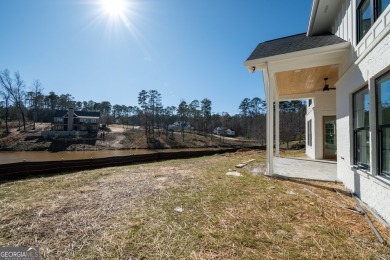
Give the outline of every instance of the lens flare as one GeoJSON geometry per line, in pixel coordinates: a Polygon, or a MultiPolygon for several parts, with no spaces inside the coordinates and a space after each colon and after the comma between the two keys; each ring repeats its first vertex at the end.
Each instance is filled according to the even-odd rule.
{"type": "Polygon", "coordinates": [[[111,16],[118,17],[123,16],[126,10],[126,1],[124,0],[101,0],[101,4],[104,11],[111,16]]]}

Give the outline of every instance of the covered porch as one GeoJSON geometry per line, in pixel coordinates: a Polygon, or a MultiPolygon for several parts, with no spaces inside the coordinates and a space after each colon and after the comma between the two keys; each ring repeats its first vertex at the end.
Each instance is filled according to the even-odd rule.
{"type": "MultiPolygon", "coordinates": [[[[337,159],[336,124],[336,87],[339,76],[339,67],[349,50],[350,44],[336,36],[330,34],[308,37],[305,33],[265,42],[259,44],[244,64],[250,72],[262,71],[266,96],[267,112],[266,128],[267,132],[267,158],[266,163],[267,175],[280,174],[280,168],[273,163],[283,164],[288,159],[273,158],[280,156],[279,137],[279,101],[308,99],[306,119],[306,155],[313,159],[337,159]]],[[[305,161],[298,161],[295,165],[303,165],[305,161]]],[[[318,170],[322,164],[314,164],[318,170]]],[[[334,169],[334,176],[337,170],[334,169]]]]}

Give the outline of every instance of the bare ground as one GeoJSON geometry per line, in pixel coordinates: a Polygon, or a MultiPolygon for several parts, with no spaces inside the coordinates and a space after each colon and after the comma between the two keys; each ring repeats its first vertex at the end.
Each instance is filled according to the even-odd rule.
{"type": "MultiPolygon", "coordinates": [[[[44,178],[31,179],[0,184],[0,246],[39,246],[42,256],[47,259],[153,259],[333,259],[390,259],[389,247],[380,244],[363,216],[339,206],[353,207],[355,202],[340,184],[309,181],[282,180],[269,178],[257,173],[264,168],[264,152],[249,151],[187,160],[179,160],[79,172],[44,178]],[[242,177],[225,176],[226,171],[238,163],[250,159],[257,159],[241,171],[242,177]],[[181,206],[182,212],[174,211],[181,206]]],[[[390,243],[390,232],[379,223],[375,223],[383,237],[390,243]]]]}
{"type": "Polygon", "coordinates": [[[104,134],[104,138],[100,132],[97,136],[90,136],[83,138],[75,138],[71,137],[67,138],[45,138],[41,136],[41,132],[49,127],[51,124],[43,123],[37,123],[35,129],[32,129],[32,125],[28,126],[25,132],[21,131],[16,127],[11,127],[11,134],[0,136],[0,151],[66,151],[89,150],[131,149],[148,149],[191,148],[202,148],[222,146],[226,147],[233,146],[253,147],[259,145],[254,141],[241,139],[239,138],[227,138],[223,139],[218,137],[200,134],[193,132],[186,132],[183,137],[182,133],[175,132],[167,134],[162,130],[156,130],[154,136],[151,140],[147,141],[145,137],[144,130],[140,127],[125,127],[121,125],[109,125],[110,131],[104,134]]]}

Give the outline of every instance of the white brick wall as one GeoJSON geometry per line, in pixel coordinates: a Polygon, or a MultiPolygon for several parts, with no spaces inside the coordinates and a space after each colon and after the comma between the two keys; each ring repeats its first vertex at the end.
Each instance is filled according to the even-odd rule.
{"type": "MultiPolygon", "coordinates": [[[[375,125],[372,116],[369,121],[372,121],[371,128],[373,136],[371,136],[371,165],[374,165],[369,172],[353,168],[353,142],[352,138],[353,134],[352,123],[352,94],[365,85],[369,85],[370,91],[370,95],[375,95],[374,87],[375,83],[375,79],[386,71],[390,70],[390,36],[388,33],[373,49],[362,58],[350,66],[341,66],[345,68],[349,67],[346,71],[341,73],[341,77],[337,83],[337,94],[336,98],[337,102],[337,145],[338,149],[337,168],[338,177],[348,189],[355,193],[366,203],[387,221],[390,222],[390,181],[386,180],[382,177],[377,175],[376,168],[376,163],[377,149],[375,149],[375,137],[374,133],[375,125]]],[[[375,104],[371,104],[371,111],[375,106],[375,104]]]]}

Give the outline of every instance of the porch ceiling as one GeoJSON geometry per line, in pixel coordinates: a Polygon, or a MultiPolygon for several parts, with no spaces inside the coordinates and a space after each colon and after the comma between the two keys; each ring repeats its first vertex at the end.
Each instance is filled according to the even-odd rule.
{"type": "Polygon", "coordinates": [[[323,66],[309,68],[278,72],[275,73],[276,84],[278,89],[279,96],[289,95],[314,93],[316,91],[321,91],[323,88],[325,83],[324,78],[328,78],[327,83],[331,88],[335,87],[335,84],[338,79],[338,65],[329,65],[323,66]]]}

